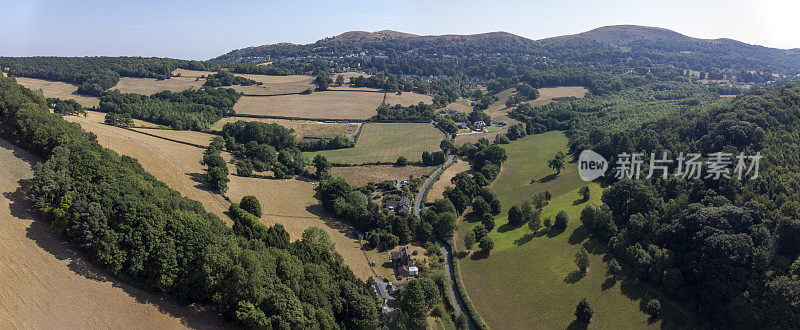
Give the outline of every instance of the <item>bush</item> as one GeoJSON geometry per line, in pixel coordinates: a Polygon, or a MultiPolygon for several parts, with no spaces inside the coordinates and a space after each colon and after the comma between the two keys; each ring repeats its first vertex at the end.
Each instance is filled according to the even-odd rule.
{"type": "Polygon", "coordinates": [[[488,236],[484,236],[480,241],[479,246],[483,252],[487,253],[487,254],[494,248],[494,244],[492,239],[488,236]]]}
{"type": "Polygon", "coordinates": [[[465,234],[464,241],[464,245],[466,249],[472,249],[473,246],[475,242],[475,235],[474,231],[469,231],[465,234]]]}
{"type": "Polygon", "coordinates": [[[259,200],[254,196],[244,196],[240,203],[240,207],[244,210],[255,216],[260,218],[262,214],[262,211],[259,200]]]}
{"type": "Polygon", "coordinates": [[[576,308],[574,315],[576,316],[576,320],[581,323],[585,324],[589,323],[594,313],[593,309],[589,303],[586,298],[582,298],[578,304],[576,308]]]}
{"type": "Polygon", "coordinates": [[[406,158],[402,156],[400,156],[396,161],[395,165],[400,166],[406,166],[408,162],[406,158]]]}
{"type": "Polygon", "coordinates": [[[650,316],[655,317],[659,316],[661,313],[661,304],[659,300],[655,299],[650,299],[647,303],[645,307],[645,312],[649,314],[650,316]]]}

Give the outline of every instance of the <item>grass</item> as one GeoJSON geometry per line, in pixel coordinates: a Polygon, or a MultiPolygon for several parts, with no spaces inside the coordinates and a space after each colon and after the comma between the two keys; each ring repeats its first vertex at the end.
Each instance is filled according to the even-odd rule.
{"type": "Polygon", "coordinates": [[[132,128],[133,130],[173,140],[185,142],[197,145],[205,146],[209,145],[216,135],[194,131],[164,129],[139,128],[132,128]]]}
{"type": "Polygon", "coordinates": [[[16,81],[20,84],[34,91],[40,90],[45,97],[50,97],[59,98],[64,100],[73,99],[83,106],[86,107],[99,107],[99,98],[77,94],[78,86],[62,82],[39,79],[19,77],[15,77],[16,81]]]}
{"type": "Polygon", "coordinates": [[[376,183],[387,180],[406,180],[411,176],[418,178],[432,173],[437,168],[434,166],[420,166],[408,165],[403,167],[391,165],[367,165],[363,166],[332,167],[331,175],[335,177],[343,177],[351,186],[362,186],[370,182],[376,183]]]}
{"type": "Polygon", "coordinates": [[[297,75],[275,76],[256,74],[240,74],[236,73],[235,75],[248,78],[262,83],[262,85],[240,86],[231,86],[235,89],[248,95],[276,95],[290,93],[299,93],[309,88],[313,89],[314,85],[312,83],[315,77],[306,75],[297,75]]]}
{"type": "Polygon", "coordinates": [[[446,135],[428,123],[365,123],[362,127],[362,131],[354,148],[303,153],[311,159],[317,153],[324,155],[330,162],[358,164],[377,162],[394,162],[401,156],[405,157],[410,161],[420,161],[423,151],[435,152],[439,150],[439,144],[446,135]]]}
{"type": "MultiPolygon", "coordinates": [[[[604,288],[605,268],[603,249],[590,246],[590,270],[585,276],[578,273],[573,260],[581,245],[590,245],[585,229],[580,226],[579,214],[587,204],[598,204],[603,189],[595,183],[588,184],[591,190],[591,198],[587,201],[579,200],[577,189],[587,184],[578,178],[575,164],[569,163],[559,176],[553,177],[545,162],[559,150],[566,151],[566,139],[560,131],[525,137],[506,146],[508,159],[493,186],[505,210],[496,219],[496,228],[489,234],[496,244],[488,259],[480,252],[460,258],[462,279],[471,300],[487,324],[497,328],[563,328],[573,326],[575,306],[581,298],[587,297],[595,310],[590,326],[598,328],[654,328],[660,326],[660,322],[651,322],[640,309],[647,294],[640,286],[626,280],[604,288]],[[553,198],[544,209],[542,217],[553,217],[561,210],[566,211],[570,219],[568,226],[563,232],[552,231],[532,238],[526,225],[515,227],[507,224],[507,209],[543,190],[551,191],[553,198]]],[[[462,221],[459,226],[459,237],[471,229],[476,223],[462,221]]],[[[456,243],[460,245],[464,242],[459,238],[456,243]]]]}
{"type": "Polygon", "coordinates": [[[175,92],[179,92],[191,89],[199,89],[205,83],[205,79],[197,79],[188,75],[180,77],[173,77],[169,79],[160,80],[153,78],[143,78],[121,77],[118,83],[109,89],[112,90],[117,89],[124,93],[133,93],[145,95],[149,95],[163,91],[168,90],[175,92]]]}
{"type": "Polygon", "coordinates": [[[443,171],[438,180],[434,182],[427,195],[426,201],[433,201],[437,199],[443,198],[443,193],[446,187],[452,186],[452,182],[450,180],[457,174],[469,170],[470,166],[468,162],[463,160],[457,159],[455,163],[443,171]]]}
{"type": "Polygon", "coordinates": [[[211,126],[211,130],[222,130],[224,124],[241,120],[248,121],[255,121],[267,123],[277,123],[287,128],[295,130],[295,134],[298,139],[308,135],[335,136],[343,136],[346,134],[354,134],[358,128],[358,124],[352,124],[326,123],[317,121],[262,118],[230,117],[224,117],[211,126]]]}

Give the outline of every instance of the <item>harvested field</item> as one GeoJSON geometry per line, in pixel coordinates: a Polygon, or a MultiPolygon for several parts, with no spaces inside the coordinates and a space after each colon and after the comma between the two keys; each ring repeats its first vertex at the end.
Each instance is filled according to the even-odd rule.
{"type": "Polygon", "coordinates": [[[499,130],[490,132],[480,133],[476,133],[458,134],[455,139],[455,144],[459,146],[465,143],[473,143],[477,142],[480,138],[484,138],[488,139],[490,143],[494,141],[496,135],[506,132],[506,128],[499,130]]]}
{"type": "Polygon", "coordinates": [[[446,187],[452,186],[451,179],[457,174],[469,170],[470,166],[468,162],[463,160],[458,159],[456,163],[453,164],[444,171],[430,189],[426,198],[427,201],[433,201],[437,199],[443,198],[443,194],[446,187]]]}
{"type": "Polygon", "coordinates": [[[118,329],[128,329],[224,328],[230,326],[214,313],[180,303],[162,296],[148,293],[120,282],[91,264],[87,257],[77,252],[50,231],[48,222],[35,212],[20,186],[33,176],[32,166],[36,163],[36,157],[0,139],[0,166],[7,170],[0,172],[0,188],[4,197],[0,203],[0,246],[3,252],[0,256],[0,322],[6,328],[67,329],[111,328],[118,329]]]}
{"type": "Polygon", "coordinates": [[[385,101],[387,105],[394,105],[399,104],[403,106],[415,105],[421,102],[428,104],[432,103],[432,97],[429,95],[414,93],[410,92],[406,92],[399,95],[395,93],[386,93],[386,101],[385,101]]]}
{"type": "Polygon", "coordinates": [[[64,100],[73,99],[83,106],[91,108],[92,107],[99,107],[99,98],[77,94],[78,86],[62,82],[31,78],[15,77],[16,81],[20,84],[34,91],[41,90],[45,97],[59,98],[64,100]]]}
{"type": "Polygon", "coordinates": [[[557,87],[539,88],[540,97],[535,100],[525,102],[534,106],[538,106],[550,103],[553,99],[561,97],[570,97],[583,98],[587,92],[590,92],[586,88],[579,86],[563,86],[561,87],[557,87]]]}
{"type": "Polygon", "coordinates": [[[184,69],[178,68],[180,69],[176,69],[172,72],[172,76],[179,75],[184,78],[199,78],[213,74],[217,73],[213,71],[193,70],[184,69]]]}
{"type": "Polygon", "coordinates": [[[309,118],[344,119],[368,119],[377,114],[377,108],[383,101],[383,93],[344,91],[327,91],[323,92],[316,92],[308,95],[260,96],[242,96],[233,109],[239,114],[309,118]]]}
{"type": "Polygon", "coordinates": [[[192,144],[206,146],[210,144],[211,142],[217,135],[194,131],[162,129],[142,128],[133,128],[135,131],[158,136],[168,139],[173,140],[190,143],[192,144]]]}
{"type": "Polygon", "coordinates": [[[311,76],[303,75],[274,76],[257,74],[240,74],[236,73],[235,75],[248,78],[262,83],[262,85],[240,86],[230,86],[233,88],[248,95],[276,95],[290,93],[299,93],[309,88],[315,87],[312,83],[315,77],[311,76]]]}
{"type": "Polygon", "coordinates": [[[401,156],[406,157],[408,161],[421,161],[423,151],[435,152],[439,150],[439,144],[446,135],[429,123],[364,123],[359,138],[354,148],[332,150],[309,153],[304,153],[310,157],[317,153],[324,155],[331,162],[340,163],[359,164],[375,162],[394,162],[401,156]]]}
{"type": "Polygon", "coordinates": [[[436,168],[435,166],[414,166],[410,165],[401,167],[392,165],[367,165],[363,166],[333,167],[330,174],[335,177],[343,177],[351,186],[362,186],[370,182],[378,183],[387,180],[407,180],[409,176],[420,177],[431,174],[436,168]]]}
{"type": "MultiPolygon", "coordinates": [[[[203,177],[206,168],[200,164],[203,154],[203,149],[150,136],[126,129],[105,125],[95,117],[90,116],[86,118],[73,116],[66,119],[81,124],[84,129],[97,134],[100,144],[117,152],[137,159],[143,168],[160,180],[187,197],[201,202],[207,211],[215,214],[231,225],[231,221],[225,214],[230,204],[221,196],[206,189],[203,177]]],[[[304,229],[312,225],[325,229],[337,243],[336,250],[342,254],[347,264],[360,277],[366,278],[368,269],[355,236],[350,234],[351,227],[328,218],[314,196],[313,184],[296,180],[271,180],[239,177],[231,174],[228,195],[232,200],[238,201],[245,195],[255,195],[260,201],[265,214],[261,220],[266,224],[282,223],[294,239],[299,239],[304,229]]],[[[229,173],[235,173],[235,167],[229,163],[229,173]]],[[[223,157],[230,162],[231,156],[223,152],[223,157]]]]}
{"type": "Polygon", "coordinates": [[[212,130],[222,130],[224,124],[241,120],[248,121],[255,121],[267,123],[277,123],[287,128],[295,130],[295,135],[299,138],[309,135],[336,136],[343,136],[347,134],[354,134],[358,128],[358,124],[349,124],[327,123],[317,121],[303,120],[292,120],[284,119],[262,118],[232,117],[225,117],[215,123],[211,127],[212,130]]]}
{"type": "Polygon", "coordinates": [[[169,90],[173,92],[179,92],[192,89],[200,89],[206,80],[187,76],[183,77],[173,77],[169,79],[162,80],[158,80],[154,78],[143,78],[121,77],[118,83],[109,90],[117,89],[124,93],[133,93],[145,95],[149,95],[160,92],[165,90],[169,90]]]}
{"type": "Polygon", "coordinates": [[[329,234],[336,245],[334,249],[343,256],[345,262],[359,278],[366,279],[372,274],[361,250],[360,244],[351,226],[337,219],[332,218],[322,207],[318,200],[314,196],[316,183],[297,180],[274,180],[254,178],[248,178],[229,175],[231,180],[227,194],[231,200],[237,202],[247,195],[255,196],[260,202],[263,214],[259,221],[269,226],[280,222],[289,233],[292,239],[300,239],[303,231],[309,227],[314,226],[321,228],[329,234]]]}

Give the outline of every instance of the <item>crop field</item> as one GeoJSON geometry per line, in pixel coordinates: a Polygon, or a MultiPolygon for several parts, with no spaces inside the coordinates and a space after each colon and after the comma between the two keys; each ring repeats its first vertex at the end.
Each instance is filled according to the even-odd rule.
{"type": "Polygon", "coordinates": [[[383,93],[344,91],[327,91],[323,92],[315,92],[309,95],[256,96],[242,96],[233,108],[239,114],[309,118],[344,119],[368,119],[377,114],[377,108],[383,100],[383,93]]]}
{"type": "Polygon", "coordinates": [[[177,141],[179,141],[205,146],[209,145],[216,136],[217,135],[194,131],[178,130],[162,129],[140,128],[133,128],[133,130],[177,141]]]}
{"type": "Polygon", "coordinates": [[[386,93],[386,101],[385,101],[387,105],[394,105],[399,104],[403,106],[415,105],[421,102],[428,104],[432,103],[432,98],[430,95],[414,93],[410,92],[405,92],[398,96],[396,93],[386,93]]]}
{"type": "Polygon", "coordinates": [[[437,199],[443,198],[443,194],[446,187],[452,186],[451,179],[457,174],[469,170],[470,166],[468,162],[463,160],[458,159],[456,163],[453,164],[444,171],[430,189],[427,196],[426,201],[433,201],[437,199]]]}
{"type": "Polygon", "coordinates": [[[5,170],[0,172],[0,190],[4,197],[0,203],[0,248],[3,252],[0,256],[0,321],[5,328],[113,328],[122,329],[145,328],[172,329],[194,327],[222,328],[226,325],[220,317],[197,306],[190,306],[161,296],[148,293],[120,282],[92,265],[89,259],[66,244],[49,230],[49,221],[42,218],[25,197],[25,192],[21,185],[33,176],[32,166],[37,162],[36,157],[0,139],[0,164],[5,170]]]}
{"type": "MultiPolygon", "coordinates": [[[[137,159],[144,169],[183,195],[202,203],[207,211],[215,214],[231,225],[232,223],[225,213],[228,209],[230,203],[221,196],[206,189],[203,177],[206,168],[200,164],[203,154],[203,149],[158,138],[116,127],[105,125],[91,116],[87,118],[72,116],[68,120],[80,123],[84,129],[98,135],[98,142],[105,147],[137,159]]],[[[239,201],[244,195],[254,195],[259,199],[265,214],[261,220],[267,224],[282,223],[293,238],[298,240],[304,229],[312,225],[325,229],[337,244],[336,248],[343,256],[348,265],[353,269],[357,276],[366,276],[367,268],[356,239],[347,236],[350,227],[333,220],[322,220],[327,218],[315,198],[312,184],[295,180],[271,180],[239,177],[231,174],[228,195],[232,200],[239,201]]],[[[229,163],[229,173],[235,173],[235,167],[229,163]]],[[[223,152],[223,157],[230,162],[231,156],[223,152]]]]}
{"type": "Polygon", "coordinates": [[[299,93],[309,88],[313,89],[314,85],[312,83],[315,77],[306,75],[298,75],[276,76],[253,74],[237,74],[234,75],[249,78],[262,83],[262,85],[240,86],[231,86],[235,89],[248,95],[274,95],[290,93],[299,93]]]}
{"type": "Polygon", "coordinates": [[[177,68],[179,69],[175,69],[172,73],[173,76],[178,75],[179,75],[184,78],[191,78],[196,79],[198,78],[205,79],[200,77],[206,76],[217,73],[213,71],[193,70],[192,70],[177,68]]]}
{"type": "Polygon", "coordinates": [[[83,106],[86,107],[99,107],[99,98],[95,97],[81,95],[76,93],[78,86],[62,82],[31,78],[19,77],[15,77],[16,81],[20,84],[34,91],[41,90],[46,98],[47,97],[59,98],[64,100],[73,99],[83,106]]]}
{"type": "Polygon", "coordinates": [[[583,98],[588,91],[585,87],[577,86],[564,86],[560,87],[555,87],[539,88],[540,96],[535,100],[525,102],[534,106],[538,106],[550,103],[553,99],[561,97],[570,97],[583,98]]]}
{"type": "Polygon", "coordinates": [[[249,121],[255,121],[267,123],[277,123],[289,129],[294,129],[295,135],[299,138],[309,135],[334,136],[341,136],[353,134],[357,132],[359,124],[353,123],[344,124],[334,123],[326,123],[317,121],[303,120],[292,120],[284,119],[262,118],[232,117],[225,117],[213,124],[210,129],[221,131],[223,127],[226,123],[235,122],[240,120],[249,121]]]}
{"type": "Polygon", "coordinates": [[[418,178],[432,173],[437,168],[434,166],[420,166],[408,165],[403,167],[390,165],[365,165],[359,166],[335,167],[331,168],[331,175],[335,177],[342,177],[352,186],[362,186],[370,182],[378,183],[387,180],[406,180],[411,176],[418,178]]]}
{"type": "MultiPolygon", "coordinates": [[[[509,160],[503,164],[501,173],[492,186],[501,201],[504,211],[496,219],[496,228],[489,234],[496,244],[488,259],[477,252],[460,259],[462,278],[471,300],[489,326],[500,328],[568,328],[574,319],[575,306],[581,298],[587,297],[595,312],[590,326],[600,328],[659,328],[661,321],[650,323],[646,314],[640,310],[640,305],[651,296],[638,285],[627,280],[603,288],[606,266],[602,247],[590,247],[590,266],[588,274],[582,276],[573,262],[574,255],[582,245],[588,246],[587,233],[578,220],[581,211],[587,204],[599,204],[602,188],[595,183],[588,184],[580,180],[573,162],[555,178],[545,163],[558,151],[567,151],[566,138],[558,131],[529,136],[505,146],[509,160]],[[554,231],[531,238],[528,226],[514,227],[507,223],[507,209],[544,190],[550,191],[554,197],[544,209],[542,217],[553,217],[563,209],[569,216],[569,224],[563,232],[554,231]],[[591,196],[590,201],[581,201],[577,192],[584,185],[590,186],[591,196]]],[[[459,237],[463,237],[475,224],[463,220],[459,226],[459,237]]],[[[670,319],[671,311],[665,307],[665,319],[670,319]]],[[[463,251],[463,241],[459,238],[457,242],[463,251]]]]}
{"type": "Polygon", "coordinates": [[[401,156],[406,157],[408,161],[421,161],[423,151],[435,152],[439,150],[439,144],[446,135],[428,123],[364,123],[359,138],[354,148],[305,153],[310,157],[317,153],[324,155],[330,162],[341,163],[360,164],[374,162],[394,162],[401,156]]]}

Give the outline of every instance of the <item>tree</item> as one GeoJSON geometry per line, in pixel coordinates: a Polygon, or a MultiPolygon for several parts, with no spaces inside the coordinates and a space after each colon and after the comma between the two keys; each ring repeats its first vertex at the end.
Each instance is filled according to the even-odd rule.
{"type": "Polygon", "coordinates": [[[244,210],[257,217],[260,218],[262,214],[261,206],[258,200],[255,196],[244,196],[241,201],[239,206],[244,210]]]}
{"type": "Polygon", "coordinates": [[[322,91],[323,91],[327,90],[329,86],[333,81],[330,75],[327,71],[323,71],[318,74],[317,75],[314,81],[314,85],[315,83],[318,87],[317,90],[322,91]]]}
{"type": "Polygon", "coordinates": [[[335,244],[328,233],[319,227],[313,226],[309,227],[303,232],[301,237],[302,241],[307,242],[319,243],[324,245],[332,250],[335,248],[335,244]]]}
{"type": "Polygon", "coordinates": [[[577,304],[576,310],[574,314],[576,317],[576,321],[585,324],[589,323],[594,313],[593,309],[585,297],[577,304]]]}
{"type": "Polygon", "coordinates": [[[546,217],[543,221],[543,223],[544,227],[549,228],[551,227],[552,223],[552,219],[550,217],[546,217]]]}
{"type": "Polygon", "coordinates": [[[579,189],[578,193],[581,197],[583,201],[588,201],[590,198],[590,190],[588,186],[583,186],[583,187],[579,189]]]}
{"type": "Polygon", "coordinates": [[[569,219],[567,213],[562,210],[556,215],[555,219],[554,226],[557,229],[564,229],[567,227],[569,219]]]}
{"type": "Polygon", "coordinates": [[[534,232],[538,231],[541,227],[540,211],[536,210],[538,211],[533,212],[533,214],[528,222],[529,229],[534,232]]]}
{"type": "Polygon", "coordinates": [[[495,221],[493,217],[490,213],[486,212],[488,213],[483,213],[481,216],[481,224],[485,227],[487,231],[491,231],[495,226],[495,221]]]}
{"type": "Polygon", "coordinates": [[[650,316],[654,317],[658,317],[661,313],[661,304],[659,300],[655,299],[650,299],[645,306],[645,310],[650,316]]]}
{"type": "Polygon", "coordinates": [[[454,142],[448,139],[443,139],[440,143],[440,148],[443,152],[448,153],[450,153],[457,149],[454,143],[454,142]]]}
{"type": "Polygon", "coordinates": [[[475,235],[473,231],[469,231],[465,234],[464,241],[464,245],[467,250],[472,249],[473,246],[475,242],[475,235]]]}
{"type": "Polygon", "coordinates": [[[396,161],[395,165],[398,166],[406,166],[408,162],[406,158],[403,156],[399,156],[397,160],[396,161]]]}
{"type": "Polygon", "coordinates": [[[620,265],[615,258],[608,262],[608,264],[606,274],[610,276],[617,276],[621,274],[622,269],[620,265]]]}
{"type": "Polygon", "coordinates": [[[494,244],[492,239],[488,236],[484,236],[480,241],[479,246],[482,251],[488,255],[493,248],[494,248],[494,244]]]}
{"type": "Polygon", "coordinates": [[[318,153],[313,160],[313,163],[316,170],[316,174],[319,179],[324,179],[329,175],[329,171],[331,167],[331,165],[326,158],[326,157],[318,153]]]}
{"type": "Polygon", "coordinates": [[[473,226],[473,231],[476,241],[477,239],[480,243],[480,240],[488,234],[488,232],[486,229],[483,224],[479,224],[474,227],[473,226]]]}
{"type": "Polygon", "coordinates": [[[518,206],[514,205],[509,209],[508,216],[508,223],[514,226],[518,226],[523,223],[523,219],[521,210],[518,206]]]}
{"type": "Polygon", "coordinates": [[[528,221],[532,219],[534,211],[531,203],[527,201],[526,201],[522,203],[521,210],[523,221],[528,221]]]}
{"type": "Polygon", "coordinates": [[[342,75],[337,75],[335,82],[336,85],[338,86],[342,86],[344,83],[344,76],[342,75]]]}
{"type": "Polygon", "coordinates": [[[563,169],[565,165],[563,152],[559,151],[554,157],[554,158],[548,161],[548,167],[556,171],[556,175],[560,174],[561,169],[563,169]]]}
{"type": "Polygon", "coordinates": [[[581,247],[579,251],[575,253],[575,259],[574,261],[577,266],[582,273],[586,273],[587,270],[590,262],[588,252],[584,247],[581,247]]]}
{"type": "Polygon", "coordinates": [[[491,208],[489,204],[480,196],[477,196],[473,201],[472,208],[473,206],[473,212],[476,214],[482,215],[485,213],[489,213],[491,212],[491,208]]]}

